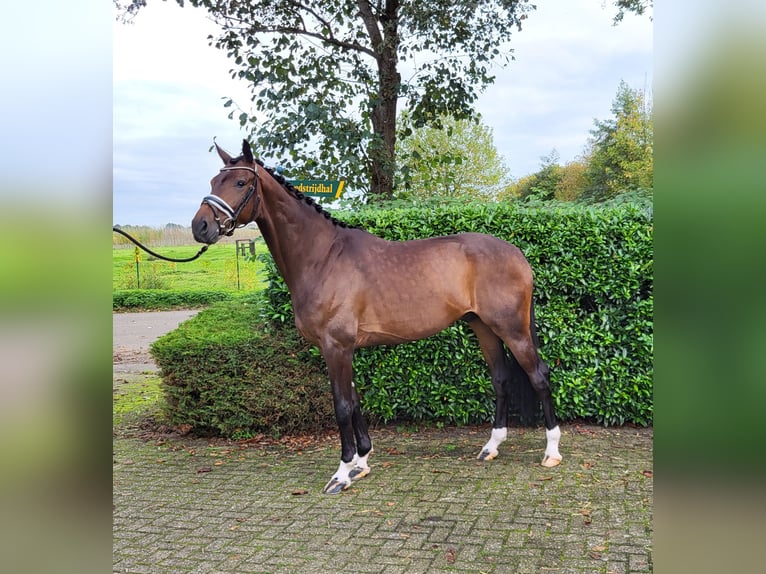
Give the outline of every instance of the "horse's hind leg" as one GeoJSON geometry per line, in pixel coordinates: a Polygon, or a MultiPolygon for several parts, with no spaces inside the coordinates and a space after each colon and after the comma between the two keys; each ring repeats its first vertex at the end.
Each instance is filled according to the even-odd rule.
{"type": "Polygon", "coordinates": [[[489,440],[484,446],[478,456],[479,460],[493,460],[498,454],[498,447],[507,438],[507,429],[509,390],[508,381],[511,374],[511,365],[500,338],[483,322],[477,318],[467,320],[476,335],[485,360],[489,366],[492,384],[495,392],[495,411],[492,434],[489,440]]]}
{"type": "Polygon", "coordinates": [[[542,465],[546,467],[553,467],[558,465],[562,458],[558,446],[561,433],[556,420],[551,393],[548,366],[543,362],[538,353],[529,330],[517,329],[504,334],[503,340],[521,367],[526,373],[533,388],[542,404],[545,422],[547,443],[542,465]]]}
{"type": "Polygon", "coordinates": [[[542,405],[545,422],[547,443],[542,465],[548,467],[558,466],[562,458],[558,448],[561,433],[556,420],[551,393],[549,377],[549,368],[542,360],[537,351],[534,321],[534,311],[531,300],[527,300],[526,306],[519,300],[519,306],[510,312],[506,311],[491,316],[491,320],[485,319],[489,328],[502,339],[520,367],[526,374],[530,383],[542,405]]]}

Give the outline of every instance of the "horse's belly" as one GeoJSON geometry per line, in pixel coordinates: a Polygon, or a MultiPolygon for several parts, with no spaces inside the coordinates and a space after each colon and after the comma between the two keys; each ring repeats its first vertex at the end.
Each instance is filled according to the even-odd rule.
{"type": "Polygon", "coordinates": [[[433,303],[419,306],[400,306],[388,313],[360,317],[356,336],[357,346],[368,346],[384,344],[397,344],[422,339],[433,335],[443,330],[462,317],[468,310],[461,307],[457,307],[444,304],[435,305],[433,303]]]}

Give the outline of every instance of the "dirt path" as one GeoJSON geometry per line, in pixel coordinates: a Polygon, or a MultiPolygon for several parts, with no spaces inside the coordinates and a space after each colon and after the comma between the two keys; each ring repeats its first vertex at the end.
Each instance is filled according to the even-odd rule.
{"type": "Polygon", "coordinates": [[[162,335],[175,329],[181,323],[197,314],[199,310],[182,310],[176,311],[141,312],[137,313],[113,313],[113,372],[137,373],[147,371],[156,371],[157,367],[149,353],[149,347],[152,342],[162,335]]]}

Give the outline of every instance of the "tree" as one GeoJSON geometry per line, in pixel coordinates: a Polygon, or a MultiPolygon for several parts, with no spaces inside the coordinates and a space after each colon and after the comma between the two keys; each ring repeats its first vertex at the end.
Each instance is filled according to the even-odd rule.
{"type": "Polygon", "coordinates": [[[505,201],[532,199],[542,201],[553,200],[562,175],[562,167],[558,164],[560,157],[558,151],[554,148],[548,156],[541,156],[541,166],[538,171],[522,178],[512,184],[501,193],[498,199],[505,201]]]}
{"type": "Polygon", "coordinates": [[[587,172],[589,161],[589,157],[580,157],[560,167],[560,177],[555,189],[554,198],[559,201],[575,201],[580,198],[588,187],[589,183],[587,172]]]}
{"type": "MultiPolygon", "coordinates": [[[[280,159],[285,166],[304,175],[343,175],[358,185],[368,181],[370,194],[392,196],[394,179],[397,106],[402,98],[415,127],[436,126],[445,114],[459,119],[474,117],[473,105],[480,91],[494,80],[490,66],[508,63],[511,54],[501,52],[500,46],[508,41],[534,7],[526,0],[497,0],[458,2],[451,0],[256,0],[245,2],[234,0],[187,0],[190,5],[203,7],[221,28],[220,36],[209,39],[235,61],[232,75],[250,83],[255,111],[265,118],[264,122],[243,111],[238,115],[242,125],[250,125],[260,152],[280,159]]],[[[128,17],[145,5],[147,0],[132,0],[125,6],[114,0],[128,17]]]]}
{"type": "Polygon", "coordinates": [[[406,195],[419,198],[450,197],[483,198],[494,198],[507,183],[508,169],[493,142],[492,130],[479,120],[462,120],[446,117],[440,119],[441,128],[429,127],[410,129],[406,125],[409,119],[406,113],[400,117],[400,129],[410,134],[397,142],[396,152],[400,165],[401,184],[397,186],[399,196],[406,195]]]}
{"type": "Polygon", "coordinates": [[[608,199],[624,191],[653,188],[653,124],[651,103],[642,91],[632,89],[622,80],[611,108],[613,117],[604,121],[594,120],[595,128],[590,133],[591,158],[587,173],[591,185],[586,193],[589,198],[597,200],[608,199]]]}

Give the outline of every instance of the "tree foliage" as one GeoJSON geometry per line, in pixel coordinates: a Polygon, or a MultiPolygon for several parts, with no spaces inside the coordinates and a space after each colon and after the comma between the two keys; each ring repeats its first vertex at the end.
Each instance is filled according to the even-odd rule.
{"type": "Polygon", "coordinates": [[[622,192],[653,187],[653,125],[651,105],[642,91],[630,88],[624,81],[621,82],[611,109],[613,117],[603,121],[596,120],[589,142],[592,149],[592,154],[588,169],[589,182],[588,196],[599,200],[608,199],[622,192]]]}
{"type": "MultiPolygon", "coordinates": [[[[296,176],[345,176],[353,187],[368,187],[372,194],[392,196],[394,179],[397,106],[402,100],[415,126],[437,125],[445,114],[460,119],[473,117],[473,105],[482,89],[493,81],[492,66],[509,62],[510,54],[500,50],[534,7],[526,0],[489,0],[485,2],[456,2],[445,0],[283,0],[279,1],[187,0],[190,5],[203,7],[222,30],[211,42],[228,53],[234,64],[231,74],[251,85],[253,113],[241,111],[238,116],[242,125],[249,125],[261,154],[277,158],[296,176]]],[[[123,10],[134,14],[145,4],[145,0],[134,0],[123,10]]]]}
{"type": "Polygon", "coordinates": [[[561,201],[575,201],[580,197],[588,185],[587,169],[589,164],[590,158],[586,156],[577,158],[560,167],[560,177],[556,186],[554,194],[554,199],[561,201]]]}
{"type": "Polygon", "coordinates": [[[614,4],[618,8],[618,12],[614,17],[614,23],[616,24],[622,21],[626,12],[632,12],[638,15],[642,15],[653,8],[653,0],[616,0],[614,4]]]}
{"type": "MultiPolygon", "coordinates": [[[[446,117],[440,119],[441,128],[427,126],[405,131],[410,134],[397,142],[396,154],[399,159],[399,174],[401,179],[396,197],[426,198],[455,197],[478,199],[494,198],[500,190],[507,185],[508,169],[494,144],[492,130],[481,122],[480,117],[475,121],[446,117]]],[[[404,113],[400,119],[400,128],[408,123],[410,117],[404,113]]]]}
{"type": "Polygon", "coordinates": [[[548,201],[552,200],[571,201],[603,202],[621,195],[638,192],[638,196],[644,197],[653,187],[653,126],[652,103],[643,91],[631,88],[622,80],[611,107],[612,116],[605,120],[594,120],[594,128],[583,155],[563,166],[559,165],[559,155],[555,149],[547,156],[541,157],[540,169],[534,173],[523,177],[509,185],[497,198],[507,201],[520,200],[548,201]]]}
{"type": "Polygon", "coordinates": [[[511,200],[515,199],[544,201],[553,200],[561,178],[561,167],[558,163],[561,155],[554,148],[549,155],[541,157],[541,168],[533,174],[526,176],[511,184],[499,197],[504,200],[511,200]]]}

